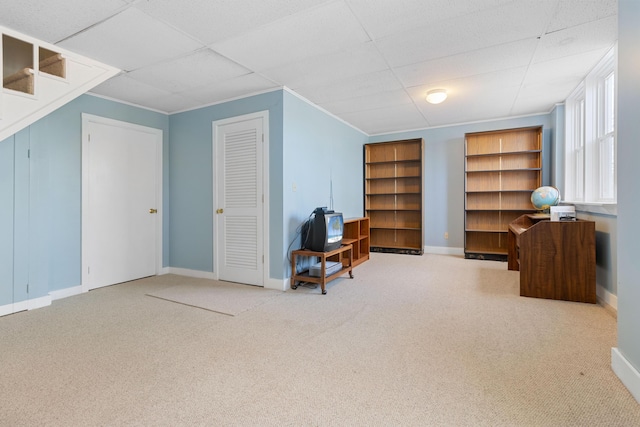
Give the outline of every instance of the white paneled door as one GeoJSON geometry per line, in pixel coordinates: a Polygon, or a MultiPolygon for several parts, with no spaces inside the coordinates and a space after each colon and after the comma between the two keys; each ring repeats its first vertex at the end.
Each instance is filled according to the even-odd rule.
{"type": "Polygon", "coordinates": [[[158,274],[160,214],[160,164],[162,141],[162,134],[160,130],[83,114],[83,291],[158,274]]]}
{"type": "Polygon", "coordinates": [[[263,248],[263,159],[264,117],[260,115],[248,115],[216,122],[213,123],[215,172],[214,197],[215,220],[214,231],[214,262],[220,280],[263,286],[264,253],[263,248]]]}

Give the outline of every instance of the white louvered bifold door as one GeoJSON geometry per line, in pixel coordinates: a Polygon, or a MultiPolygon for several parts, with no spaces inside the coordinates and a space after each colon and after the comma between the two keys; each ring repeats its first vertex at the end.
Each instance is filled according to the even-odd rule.
{"type": "Polygon", "coordinates": [[[216,206],[217,210],[216,217],[218,221],[217,234],[217,264],[219,268],[219,279],[223,280],[255,285],[262,285],[263,260],[262,238],[263,240],[262,218],[262,118],[257,118],[216,126],[217,182],[216,206]]]}

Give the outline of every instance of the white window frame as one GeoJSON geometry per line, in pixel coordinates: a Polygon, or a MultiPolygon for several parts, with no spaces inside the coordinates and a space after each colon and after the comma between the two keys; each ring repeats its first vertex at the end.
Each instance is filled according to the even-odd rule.
{"type": "Polygon", "coordinates": [[[583,206],[603,206],[606,213],[615,213],[617,198],[617,186],[616,155],[617,151],[616,118],[616,95],[615,88],[617,77],[617,46],[614,46],[602,59],[567,99],[565,110],[565,202],[583,206]]]}

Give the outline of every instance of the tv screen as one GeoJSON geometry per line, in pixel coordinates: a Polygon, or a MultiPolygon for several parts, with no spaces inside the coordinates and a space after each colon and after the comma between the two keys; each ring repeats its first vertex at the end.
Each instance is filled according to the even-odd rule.
{"type": "Polygon", "coordinates": [[[317,208],[314,212],[314,217],[309,220],[307,230],[307,235],[303,237],[303,247],[310,250],[318,252],[328,252],[340,247],[342,243],[344,225],[343,214],[330,211],[325,208],[317,208]]]}

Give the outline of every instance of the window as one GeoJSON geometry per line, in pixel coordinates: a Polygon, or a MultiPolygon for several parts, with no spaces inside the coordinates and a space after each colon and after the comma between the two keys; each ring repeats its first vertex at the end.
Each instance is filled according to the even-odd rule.
{"type": "Polygon", "coordinates": [[[615,95],[616,63],[616,47],[613,47],[569,97],[566,102],[565,116],[566,126],[565,144],[566,150],[565,179],[565,201],[577,203],[616,204],[616,138],[615,119],[616,99],[615,95]]]}

